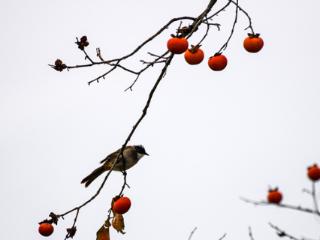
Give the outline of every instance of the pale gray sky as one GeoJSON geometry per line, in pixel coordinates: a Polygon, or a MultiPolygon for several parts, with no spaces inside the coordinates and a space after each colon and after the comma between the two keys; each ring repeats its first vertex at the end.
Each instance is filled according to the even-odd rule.
{"type": "MultiPolygon", "coordinates": [[[[205,62],[198,66],[187,65],[182,56],[175,57],[152,102],[148,115],[135,134],[131,143],[143,144],[151,156],[144,159],[128,173],[128,182],[132,188],[125,191],[132,201],[132,208],[126,215],[126,235],[111,233],[111,239],[186,239],[194,226],[199,227],[192,240],[217,239],[224,233],[228,234],[227,239],[249,239],[247,228],[251,224],[256,240],[279,239],[266,223],[270,221],[298,237],[304,236],[319,239],[319,219],[309,215],[270,207],[255,207],[241,202],[238,197],[243,196],[258,200],[265,198],[268,185],[280,187],[284,194],[284,201],[289,204],[312,206],[309,196],[300,190],[311,186],[305,175],[307,166],[320,160],[319,56],[320,52],[319,13],[320,3],[316,1],[239,1],[250,14],[255,30],[265,39],[265,48],[258,54],[249,54],[242,49],[242,42],[246,35],[247,20],[241,13],[235,34],[225,54],[230,63],[224,72],[212,72],[205,62]]],[[[197,16],[207,5],[208,0],[194,1],[104,1],[100,0],[78,1],[3,0],[0,5],[1,53],[0,63],[2,75],[0,83],[0,176],[1,196],[0,213],[1,238],[6,240],[23,239],[43,239],[37,232],[37,223],[51,212],[62,213],[88,199],[96,191],[102,177],[86,190],[79,181],[97,166],[104,156],[120,147],[140,114],[150,89],[161,69],[156,67],[143,75],[131,93],[122,91],[133,81],[134,76],[118,71],[102,82],[88,87],[87,82],[106,70],[102,67],[58,73],[46,65],[61,57],[68,64],[84,63],[83,56],[74,43],[76,37],[87,35],[90,43],[88,51],[94,55],[96,47],[100,47],[106,59],[124,55],[156,31],[171,18],[179,16],[197,16]]],[[[105,219],[111,198],[119,191],[122,183],[121,174],[113,173],[100,196],[80,212],[75,239],[95,239],[96,232],[105,219]]],[[[233,19],[234,8],[230,8],[215,21],[222,24],[222,31],[212,30],[203,45],[206,57],[218,50],[228,36],[233,19]]],[[[177,26],[173,26],[130,62],[132,68],[139,68],[139,61],[147,52],[162,53],[166,48],[166,40],[177,26]]],[[[66,227],[71,225],[74,215],[69,215],[65,221],[60,221],[51,239],[63,239],[66,227]]],[[[200,30],[192,40],[196,41],[202,37],[200,30]]],[[[226,1],[218,1],[221,6],[226,1]]]]}

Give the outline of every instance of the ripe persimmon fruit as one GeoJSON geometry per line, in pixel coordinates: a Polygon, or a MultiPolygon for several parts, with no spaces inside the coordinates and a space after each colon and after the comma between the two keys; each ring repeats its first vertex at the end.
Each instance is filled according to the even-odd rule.
{"type": "Polygon", "coordinates": [[[255,53],[260,51],[263,47],[264,46],[264,42],[262,38],[261,38],[259,34],[248,34],[248,37],[244,39],[243,45],[246,50],[251,53],[255,53]]]}
{"type": "Polygon", "coordinates": [[[112,209],[115,213],[122,214],[126,213],[130,208],[131,206],[131,202],[129,198],[127,197],[121,197],[117,199],[113,202],[112,209]]]}
{"type": "Polygon", "coordinates": [[[52,224],[44,222],[42,223],[40,223],[39,226],[38,230],[39,232],[42,236],[46,236],[46,237],[51,235],[53,233],[54,229],[54,226],[53,228],[52,224]]]}
{"type": "Polygon", "coordinates": [[[320,178],[320,169],[317,164],[315,164],[307,168],[307,174],[310,180],[313,181],[318,181],[320,178]]]}
{"type": "Polygon", "coordinates": [[[283,196],[282,198],[282,193],[277,189],[279,188],[274,188],[276,189],[270,189],[267,196],[268,202],[274,204],[279,204],[282,200],[283,196]]]}
{"type": "Polygon", "coordinates": [[[184,52],[188,49],[188,42],[186,38],[180,37],[182,38],[176,37],[171,37],[167,42],[167,47],[169,51],[175,54],[180,54],[184,52]]]}
{"type": "Polygon", "coordinates": [[[214,54],[216,55],[210,57],[208,61],[208,64],[211,69],[215,71],[220,71],[224,69],[227,65],[228,62],[226,57],[223,55],[219,53],[214,54]]]}
{"type": "Polygon", "coordinates": [[[192,46],[192,48],[191,49],[187,49],[184,54],[184,57],[187,63],[189,63],[191,65],[195,65],[201,63],[204,58],[204,53],[200,48],[200,46],[192,46]]]}

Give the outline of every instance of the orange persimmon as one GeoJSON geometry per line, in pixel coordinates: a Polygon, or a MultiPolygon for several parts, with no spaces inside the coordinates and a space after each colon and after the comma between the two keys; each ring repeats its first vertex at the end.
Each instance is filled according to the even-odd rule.
{"type": "Polygon", "coordinates": [[[185,59],[187,63],[192,64],[190,65],[195,65],[201,63],[204,58],[204,53],[199,47],[201,46],[192,46],[192,48],[185,51],[184,56],[185,59]]]}
{"type": "Polygon", "coordinates": [[[54,226],[53,228],[52,224],[44,222],[42,223],[40,223],[39,226],[38,230],[41,235],[44,236],[50,236],[53,232],[54,230],[54,226]]]}
{"type": "Polygon", "coordinates": [[[243,45],[246,50],[251,53],[255,53],[259,51],[263,48],[264,44],[264,43],[263,39],[258,35],[260,34],[248,34],[248,37],[244,39],[243,45]]]}
{"type": "Polygon", "coordinates": [[[317,164],[315,164],[307,168],[307,174],[310,180],[313,181],[318,181],[320,178],[320,169],[317,164]]]}
{"type": "Polygon", "coordinates": [[[127,213],[126,212],[130,209],[131,205],[131,202],[129,198],[127,197],[121,197],[117,199],[113,202],[112,210],[116,213],[121,214],[127,213]]]}
{"type": "Polygon", "coordinates": [[[175,54],[180,54],[184,52],[188,49],[188,42],[186,38],[180,37],[182,38],[176,37],[171,37],[167,42],[167,47],[169,51],[175,54]]]}
{"type": "Polygon", "coordinates": [[[223,55],[219,53],[216,53],[215,55],[209,58],[208,63],[209,67],[213,70],[216,71],[220,71],[224,69],[227,65],[228,62],[226,57],[223,55]]]}
{"type": "Polygon", "coordinates": [[[268,202],[274,204],[279,204],[282,200],[283,196],[282,198],[282,193],[277,189],[279,188],[274,188],[276,189],[270,189],[267,196],[268,202]]]}

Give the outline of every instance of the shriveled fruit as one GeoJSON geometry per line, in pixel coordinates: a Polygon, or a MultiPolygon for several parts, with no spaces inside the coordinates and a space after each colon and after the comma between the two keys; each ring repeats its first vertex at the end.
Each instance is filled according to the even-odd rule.
{"type": "Polygon", "coordinates": [[[39,226],[38,230],[41,235],[44,236],[50,236],[53,232],[54,230],[54,226],[53,228],[52,224],[48,223],[40,223],[39,226]]]}
{"type": "Polygon", "coordinates": [[[283,196],[282,198],[282,193],[277,189],[279,188],[274,188],[276,189],[271,189],[269,190],[267,198],[269,203],[275,204],[279,204],[282,200],[283,196]]]}
{"type": "Polygon", "coordinates": [[[315,164],[313,165],[309,167],[308,166],[307,173],[307,174],[310,180],[313,181],[318,181],[320,178],[320,169],[317,164],[315,164]]]}
{"type": "Polygon", "coordinates": [[[117,199],[116,199],[113,204],[112,209],[115,213],[122,214],[126,213],[130,208],[131,206],[131,202],[129,198],[127,197],[121,197],[117,199]]]}
{"type": "Polygon", "coordinates": [[[188,49],[188,43],[187,39],[182,37],[181,38],[175,37],[173,37],[167,41],[167,47],[169,51],[175,54],[180,54],[184,52],[188,49]]]}
{"type": "Polygon", "coordinates": [[[224,69],[227,65],[228,62],[226,57],[223,55],[218,53],[213,56],[209,58],[208,63],[209,67],[213,70],[216,71],[220,71],[224,69]]]}
{"type": "Polygon", "coordinates": [[[260,35],[259,34],[248,34],[248,37],[244,39],[243,45],[246,50],[251,53],[255,53],[260,51],[263,47],[264,46],[264,42],[262,38],[258,36],[260,35]]]}
{"type": "Polygon", "coordinates": [[[192,64],[190,65],[195,65],[201,63],[204,58],[204,52],[198,47],[200,46],[196,46],[189,49],[187,49],[184,54],[184,57],[187,63],[192,64]]]}

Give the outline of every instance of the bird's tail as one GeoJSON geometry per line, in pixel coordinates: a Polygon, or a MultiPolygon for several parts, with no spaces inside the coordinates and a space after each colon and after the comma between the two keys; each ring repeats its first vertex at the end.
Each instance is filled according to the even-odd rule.
{"type": "Polygon", "coordinates": [[[102,174],[105,170],[104,166],[102,164],[102,166],[96,169],[90,174],[81,181],[81,184],[85,183],[85,187],[88,187],[96,178],[102,174]]]}

